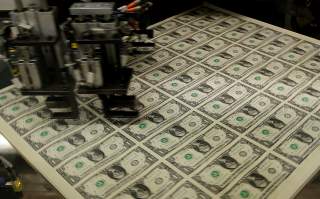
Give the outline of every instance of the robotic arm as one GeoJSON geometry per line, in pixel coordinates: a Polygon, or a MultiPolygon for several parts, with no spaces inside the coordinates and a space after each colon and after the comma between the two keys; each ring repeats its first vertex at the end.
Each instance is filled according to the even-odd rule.
{"type": "Polygon", "coordinates": [[[22,95],[44,95],[48,96],[46,103],[51,112],[53,118],[76,118],[78,114],[78,106],[75,98],[75,94],[97,94],[102,101],[106,117],[136,117],[139,113],[134,110],[135,102],[134,96],[126,96],[128,87],[132,74],[132,69],[126,67],[126,58],[141,47],[153,48],[154,44],[145,40],[154,36],[153,32],[140,25],[140,16],[149,9],[152,3],[147,1],[137,0],[127,5],[119,5],[114,2],[84,2],[74,3],[69,9],[70,15],[60,29],[57,19],[57,12],[56,8],[48,6],[46,0],[41,0],[38,7],[24,7],[20,0],[15,0],[17,9],[10,13],[11,21],[8,25],[3,36],[5,43],[6,55],[11,68],[14,84],[21,89],[22,95]]]}

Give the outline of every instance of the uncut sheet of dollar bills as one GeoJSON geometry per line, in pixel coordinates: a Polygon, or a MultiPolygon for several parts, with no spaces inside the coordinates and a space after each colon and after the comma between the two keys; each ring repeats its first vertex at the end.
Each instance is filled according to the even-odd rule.
{"type": "Polygon", "coordinates": [[[18,90],[11,86],[0,92],[0,131],[34,168],[38,170],[67,199],[100,199],[104,198],[125,199],[139,198],[206,199],[214,198],[235,199],[241,198],[256,199],[261,198],[280,199],[293,198],[317,172],[320,166],[320,41],[313,39],[208,5],[204,5],[163,21],[154,25],[156,49],[151,53],[133,57],[128,65],[136,71],[129,89],[129,94],[138,96],[137,108],[140,112],[140,117],[133,119],[104,119],[100,101],[97,97],[88,95],[79,96],[81,120],[50,120],[50,112],[44,105],[44,97],[31,97],[21,96],[18,90]]]}

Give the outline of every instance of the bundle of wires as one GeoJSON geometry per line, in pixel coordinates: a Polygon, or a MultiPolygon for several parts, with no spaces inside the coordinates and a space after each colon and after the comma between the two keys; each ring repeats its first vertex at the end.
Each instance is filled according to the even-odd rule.
{"type": "Polygon", "coordinates": [[[127,13],[135,13],[141,11],[143,12],[146,11],[153,5],[152,2],[144,0],[134,0],[134,1],[128,4],[129,5],[124,5],[118,8],[119,13],[120,12],[127,13]]]}

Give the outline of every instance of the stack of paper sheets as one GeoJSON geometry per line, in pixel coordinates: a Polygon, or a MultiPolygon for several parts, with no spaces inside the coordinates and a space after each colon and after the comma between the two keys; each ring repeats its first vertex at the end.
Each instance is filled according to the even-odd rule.
{"type": "Polygon", "coordinates": [[[283,199],[293,197],[311,178],[318,171],[320,164],[320,75],[320,60],[319,41],[297,34],[236,14],[207,5],[170,18],[153,26],[155,33],[156,50],[148,55],[142,55],[131,59],[130,66],[136,71],[128,93],[139,96],[137,106],[141,113],[139,118],[131,120],[104,119],[100,101],[93,96],[78,96],[81,107],[81,121],[71,120],[49,120],[50,112],[44,105],[44,97],[24,97],[13,87],[1,90],[0,98],[0,131],[23,156],[36,169],[67,198],[72,199],[90,198],[94,199],[107,198],[123,199],[136,198],[188,198],[192,199],[223,198],[258,198],[283,199]]]}

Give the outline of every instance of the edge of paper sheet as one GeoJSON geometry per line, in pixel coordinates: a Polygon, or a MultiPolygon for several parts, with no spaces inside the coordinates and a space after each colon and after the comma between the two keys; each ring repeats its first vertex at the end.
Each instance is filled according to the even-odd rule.
{"type": "Polygon", "coordinates": [[[67,198],[73,199],[84,198],[74,189],[66,189],[66,187],[71,187],[71,185],[66,182],[61,176],[59,176],[57,172],[50,167],[48,163],[43,159],[41,157],[39,154],[35,155],[30,155],[26,159],[27,154],[34,154],[34,152],[29,145],[27,145],[25,141],[21,138],[23,137],[18,137],[16,132],[0,117],[0,132],[8,141],[30,165],[32,167],[39,171],[39,174],[43,176],[49,182],[64,196],[67,198]],[[12,140],[14,140],[14,145],[12,144],[12,140]]]}
{"type": "Polygon", "coordinates": [[[260,25],[271,28],[275,30],[281,31],[281,32],[295,37],[299,37],[299,39],[301,39],[318,44],[319,46],[320,44],[320,40],[314,38],[298,33],[294,32],[294,31],[279,27],[268,23],[251,18],[234,12],[218,7],[207,2],[206,1],[203,5],[210,8],[220,11],[224,12],[233,16],[240,17],[250,22],[258,23],[260,25]]]}

